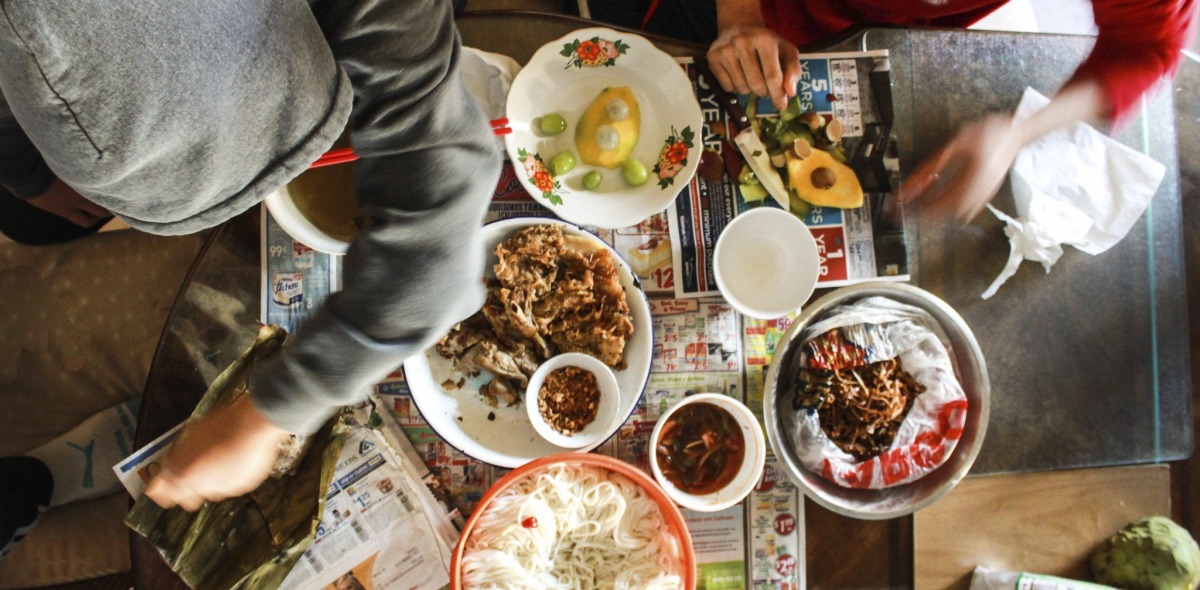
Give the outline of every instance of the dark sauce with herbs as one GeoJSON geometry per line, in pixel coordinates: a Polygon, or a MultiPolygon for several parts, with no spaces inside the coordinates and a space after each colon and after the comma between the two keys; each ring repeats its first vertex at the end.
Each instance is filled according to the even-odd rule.
{"type": "Polygon", "coordinates": [[[728,484],[738,472],[744,459],[744,440],[741,428],[730,413],[714,404],[700,402],[684,406],[674,413],[663,426],[656,447],[658,467],[667,479],[677,488],[687,493],[701,495],[716,492],[728,484]]]}

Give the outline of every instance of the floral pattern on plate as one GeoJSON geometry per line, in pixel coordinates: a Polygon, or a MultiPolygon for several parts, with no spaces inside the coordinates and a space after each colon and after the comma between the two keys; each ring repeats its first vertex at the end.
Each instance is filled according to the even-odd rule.
{"type": "Polygon", "coordinates": [[[654,167],[653,171],[659,179],[658,186],[664,189],[673,184],[676,176],[687,166],[689,150],[694,147],[694,133],[689,125],[680,132],[676,132],[675,128],[671,126],[671,135],[667,137],[654,167]]]}
{"type": "Polygon", "coordinates": [[[581,41],[577,38],[570,43],[564,44],[560,55],[569,58],[565,70],[573,66],[577,68],[603,66],[607,67],[615,65],[617,57],[624,54],[629,49],[629,45],[624,43],[619,39],[615,41],[610,41],[597,36],[581,41]]]}
{"type": "Polygon", "coordinates": [[[519,148],[518,154],[529,182],[542,192],[542,197],[548,200],[552,204],[560,205],[564,202],[558,192],[561,186],[558,180],[550,171],[538,153],[530,153],[523,148],[519,148]]]}

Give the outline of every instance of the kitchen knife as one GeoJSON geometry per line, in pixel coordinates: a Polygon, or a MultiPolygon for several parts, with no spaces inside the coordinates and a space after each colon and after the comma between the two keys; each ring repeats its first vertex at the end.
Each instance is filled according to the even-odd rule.
{"type": "MultiPolygon", "coordinates": [[[[733,143],[746,163],[758,178],[766,191],[785,211],[791,210],[788,190],[784,184],[782,178],[772,165],[766,148],[755,133],[745,110],[735,95],[723,89],[717,81],[705,59],[697,58],[695,63],[700,74],[706,79],[718,103],[728,116],[729,123],[732,127],[731,134],[735,133],[733,143]]],[[[730,170],[730,175],[736,177],[735,173],[730,170]]],[[[728,149],[728,142],[725,142],[724,148],[728,149]]]]}

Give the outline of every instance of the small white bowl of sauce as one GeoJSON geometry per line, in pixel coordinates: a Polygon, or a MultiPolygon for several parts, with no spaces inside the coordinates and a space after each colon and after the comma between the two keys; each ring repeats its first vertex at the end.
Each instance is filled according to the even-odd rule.
{"type": "Polygon", "coordinates": [[[762,428],[753,413],[742,403],[728,395],[717,393],[703,393],[686,397],[661,416],[652,431],[649,462],[655,479],[679,506],[698,511],[719,511],[741,502],[758,484],[764,468],[766,453],[766,444],[762,428]]]}

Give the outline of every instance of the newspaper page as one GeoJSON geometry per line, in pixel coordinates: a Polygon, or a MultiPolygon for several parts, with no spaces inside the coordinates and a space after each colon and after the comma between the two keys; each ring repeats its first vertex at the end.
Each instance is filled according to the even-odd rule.
{"type": "Polygon", "coordinates": [[[295,334],[298,326],[320,307],[325,298],[340,286],[339,277],[340,257],[316,251],[291,237],[272,217],[266,207],[261,207],[261,221],[262,279],[263,289],[260,301],[260,317],[264,324],[281,326],[290,334],[295,334]]]}
{"type": "Polygon", "coordinates": [[[403,452],[397,452],[395,443],[404,439],[385,438],[384,429],[370,428],[363,416],[368,410],[359,410],[360,426],[346,443],[327,492],[325,507],[312,544],[280,587],[284,590],[336,590],[372,588],[376,590],[438,589],[449,583],[449,556],[458,534],[442,510],[429,510],[434,505],[424,484],[404,465],[403,452]]]}
{"type": "MultiPolygon", "coordinates": [[[[845,125],[845,134],[841,145],[864,190],[864,207],[848,210],[815,206],[802,217],[816,239],[821,260],[818,288],[841,286],[869,280],[908,280],[907,244],[900,210],[891,193],[899,183],[899,165],[891,129],[891,101],[887,51],[801,55],[802,76],[797,89],[804,110],[839,119],[845,125]]],[[[727,174],[714,184],[697,174],[676,199],[668,217],[676,298],[719,295],[712,267],[713,252],[721,231],[739,214],[759,205],[777,207],[771,199],[750,203],[742,200],[736,180],[727,174]]],[[[734,129],[727,112],[719,106],[711,81],[701,75],[689,57],[679,61],[687,72],[703,112],[703,146],[724,156],[721,131],[734,129]]],[[[768,99],[756,102],[759,117],[778,114],[768,99]]],[[[738,97],[744,106],[750,98],[743,95],[738,97]]]]}
{"type": "MultiPolygon", "coordinates": [[[[615,457],[635,465],[650,475],[649,454],[650,436],[657,421],[667,410],[687,396],[699,393],[722,393],[743,401],[742,374],[738,314],[721,300],[651,299],[651,310],[654,353],[649,381],[634,412],[613,438],[615,457]]],[[[745,528],[746,513],[744,503],[716,512],[701,512],[682,510],[692,538],[697,566],[697,588],[703,590],[739,590],[748,588],[748,567],[745,528]]]]}
{"type": "MultiPolygon", "coordinates": [[[[748,500],[747,531],[752,554],[752,587],[756,590],[794,590],[806,587],[806,547],[804,533],[804,504],[802,495],[786,476],[772,450],[769,447],[762,479],[748,500]]],[[[746,404],[761,421],[765,380],[772,358],[784,332],[791,326],[794,316],[766,321],[743,317],[743,345],[745,364],[746,404]]]]}

